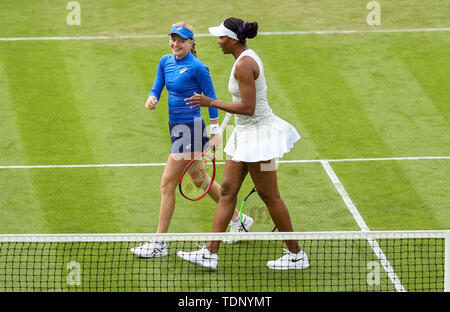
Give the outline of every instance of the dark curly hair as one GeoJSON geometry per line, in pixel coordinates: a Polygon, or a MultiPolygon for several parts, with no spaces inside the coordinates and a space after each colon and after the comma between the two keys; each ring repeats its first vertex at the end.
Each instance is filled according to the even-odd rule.
{"type": "Polygon", "coordinates": [[[231,17],[226,19],[223,23],[225,27],[231,30],[236,33],[238,38],[241,43],[246,43],[246,39],[250,39],[255,37],[257,34],[258,27],[258,23],[256,22],[244,22],[242,19],[238,18],[231,17]]]}

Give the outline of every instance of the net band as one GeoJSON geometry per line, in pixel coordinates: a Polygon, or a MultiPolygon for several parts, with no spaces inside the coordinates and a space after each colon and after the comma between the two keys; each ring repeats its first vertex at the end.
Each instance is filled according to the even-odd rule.
{"type": "Polygon", "coordinates": [[[228,232],[224,233],[128,233],[88,233],[66,234],[0,234],[0,242],[95,242],[102,241],[111,242],[130,241],[160,240],[183,241],[189,240],[193,241],[224,240],[232,240],[236,239],[243,240],[296,240],[294,239],[309,240],[340,239],[392,239],[425,238],[441,238],[445,239],[450,237],[450,230],[436,231],[428,231],[346,231],[312,232],[262,232],[232,233],[228,232]]]}

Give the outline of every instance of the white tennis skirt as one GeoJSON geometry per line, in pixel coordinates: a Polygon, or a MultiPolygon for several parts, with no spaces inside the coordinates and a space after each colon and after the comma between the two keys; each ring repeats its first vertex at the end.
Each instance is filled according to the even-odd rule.
{"type": "Polygon", "coordinates": [[[255,162],[271,160],[275,158],[282,158],[284,154],[290,151],[296,141],[301,138],[296,129],[290,124],[277,116],[272,114],[271,116],[257,123],[249,125],[236,125],[228,141],[224,150],[227,155],[231,156],[233,161],[251,162],[255,162]]]}

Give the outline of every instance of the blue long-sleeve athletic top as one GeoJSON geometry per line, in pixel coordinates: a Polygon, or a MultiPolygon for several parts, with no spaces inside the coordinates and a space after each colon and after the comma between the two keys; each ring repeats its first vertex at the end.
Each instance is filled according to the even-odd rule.
{"type": "MultiPolygon", "coordinates": [[[[183,59],[176,59],[173,54],[164,55],[160,59],[154,84],[149,94],[155,96],[159,100],[162,91],[165,85],[168,91],[168,101],[169,121],[175,123],[185,123],[194,122],[194,118],[201,117],[201,113],[200,106],[191,110],[184,100],[194,95],[194,92],[201,93],[213,99],[217,99],[212,81],[209,73],[209,69],[196,57],[189,52],[183,59]]],[[[210,120],[218,118],[218,108],[208,108],[210,120]]]]}

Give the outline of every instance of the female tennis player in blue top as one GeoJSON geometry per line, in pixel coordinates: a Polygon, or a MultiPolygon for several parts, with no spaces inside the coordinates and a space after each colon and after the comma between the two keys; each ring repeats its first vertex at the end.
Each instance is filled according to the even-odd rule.
{"type": "MultiPolygon", "coordinates": [[[[276,170],[273,159],[280,158],[291,149],[300,136],[294,127],[285,121],[274,115],[267,101],[267,88],[263,64],[257,54],[246,46],[246,39],[255,37],[257,33],[258,23],[247,23],[237,18],[228,18],[220,26],[209,28],[211,35],[219,37],[218,43],[224,54],[233,54],[235,62],[230,75],[228,87],[233,99],[232,103],[217,100],[206,95],[196,94],[186,99],[187,105],[193,109],[200,106],[219,109],[235,114],[235,122],[236,126],[228,141],[224,151],[227,157],[221,189],[221,194],[214,220],[212,232],[224,232],[232,215],[237,199],[237,195],[245,177],[249,173],[261,198],[265,202],[274,223],[280,232],[292,232],[293,228],[288,211],[279,193],[276,170]]],[[[307,255],[300,248],[296,240],[285,240],[288,249],[283,257],[266,263],[269,268],[278,270],[289,269],[303,269],[309,266],[307,255]]],[[[200,250],[191,252],[178,252],[178,256],[186,260],[207,268],[217,269],[219,241],[211,241],[200,250]]]]}
{"type": "MultiPolygon", "coordinates": [[[[162,56],[159,62],[155,80],[145,105],[147,109],[154,110],[157,106],[162,91],[165,85],[168,91],[169,128],[171,135],[171,150],[161,180],[161,200],[159,220],[157,233],[167,233],[175,207],[175,191],[183,170],[196,153],[200,153],[209,145],[209,140],[201,114],[200,107],[192,109],[186,106],[184,99],[195,94],[204,94],[210,98],[216,98],[214,87],[210,75],[209,70],[196,56],[194,37],[192,27],[183,21],[172,25],[169,43],[172,53],[162,56]]],[[[167,255],[166,243],[162,242],[148,242],[131,249],[133,253],[142,257],[158,257],[167,255]]],[[[208,110],[211,124],[210,133],[214,136],[219,129],[218,120],[218,109],[211,106],[208,110]]],[[[220,186],[215,181],[208,194],[214,201],[218,202],[220,195],[220,186]]],[[[230,223],[230,231],[241,231],[240,227],[230,223]]],[[[240,211],[235,210],[235,219],[240,211]]],[[[251,222],[252,218],[246,216],[251,222]]]]}

